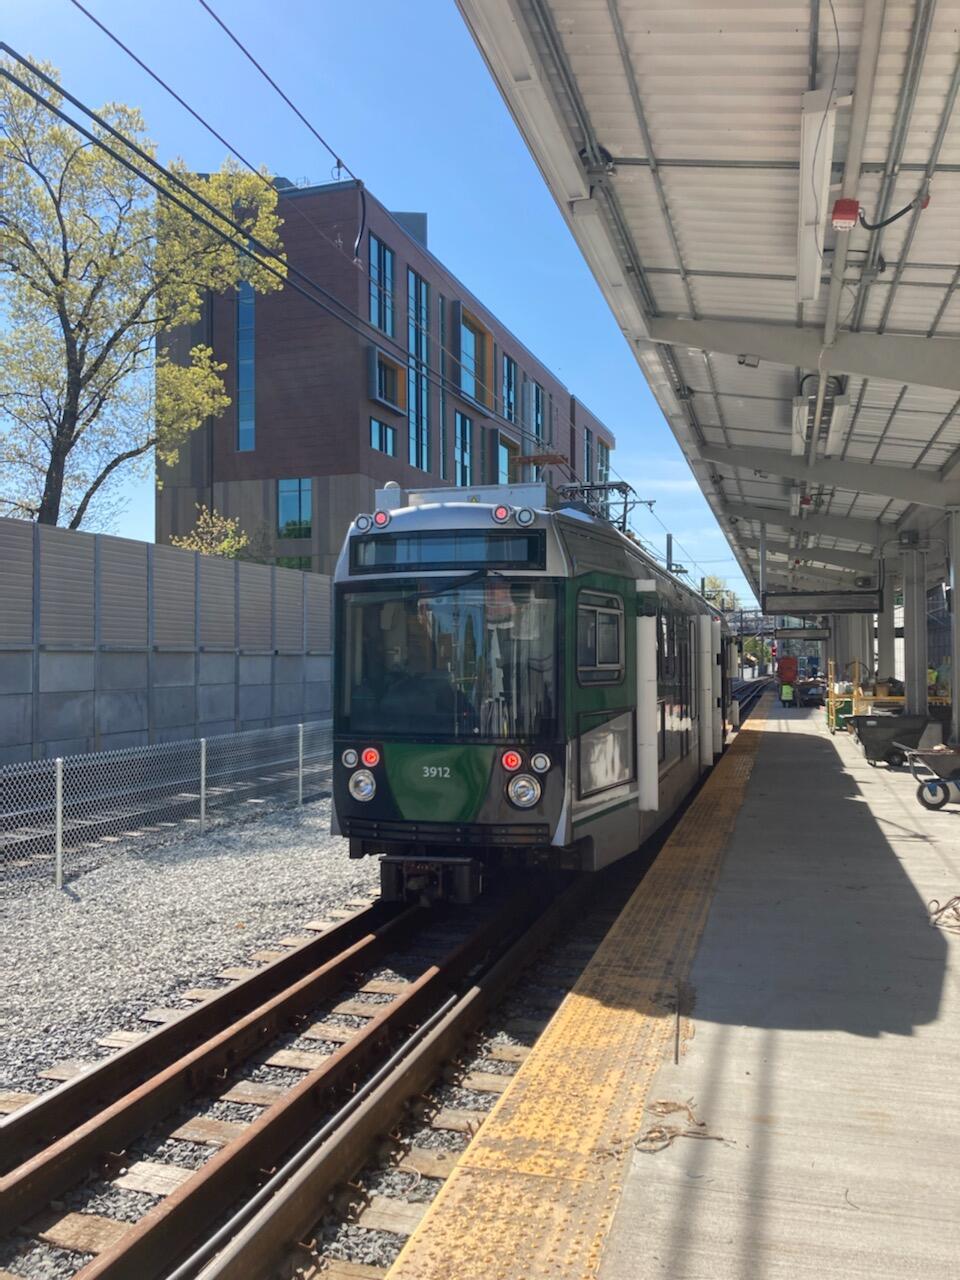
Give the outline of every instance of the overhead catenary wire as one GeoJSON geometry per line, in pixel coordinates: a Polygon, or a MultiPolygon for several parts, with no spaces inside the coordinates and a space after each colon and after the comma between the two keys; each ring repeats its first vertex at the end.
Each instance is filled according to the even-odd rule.
{"type": "MultiPolygon", "coordinates": [[[[97,18],[78,0],[69,1],[86,16],[115,44],[159,85],[242,164],[268,187],[277,190],[275,184],[235,147],[153,69],[114,33],[107,25],[97,18]]],[[[318,225],[301,207],[299,201],[295,200],[284,206],[290,208],[365,277],[369,283],[376,283],[369,268],[360,255],[351,256],[318,225]]],[[[453,349],[443,344],[428,324],[424,325],[412,315],[407,320],[438,354],[456,362],[457,356],[453,349]]],[[[478,385],[488,394],[496,394],[495,382],[478,378],[478,385]]],[[[398,348],[402,345],[381,330],[376,330],[379,336],[398,348]]],[[[560,426],[574,426],[572,419],[560,420],[560,426]]],[[[365,200],[363,183],[359,183],[361,197],[365,200]]],[[[329,146],[325,143],[326,149],[334,155],[329,146]]],[[[353,173],[344,165],[345,172],[353,173]]],[[[504,419],[514,425],[513,419],[504,419]]]]}
{"type": "MultiPolygon", "coordinates": [[[[0,73],[92,143],[105,151],[126,169],[233,247],[288,286],[366,339],[393,346],[406,362],[408,355],[401,344],[360,316],[299,269],[290,266],[280,254],[250,235],[249,231],[219,210],[182,178],[164,166],[6,42],[0,41],[0,48],[109,133],[188,197],[204,207],[239,236],[240,240],[209,221],[138,167],[5,68],[0,67],[0,73]],[[306,289],[289,278],[291,272],[306,283],[306,289]],[[284,270],[273,267],[267,258],[276,260],[284,270]]],[[[264,177],[185,102],[130,51],[121,45],[128,54],[213,134],[257,176],[264,177]]],[[[543,448],[547,442],[514,420],[483,404],[484,415],[543,448]]],[[[444,375],[437,376],[419,362],[419,375],[442,390],[456,390],[444,375]]],[[[677,546],[695,568],[703,568],[678,541],[677,546]]],[[[576,483],[580,481],[572,464],[564,460],[563,467],[576,483]]],[[[642,544],[651,547],[650,543],[631,522],[630,527],[642,544]]],[[[576,427],[572,418],[561,419],[560,426],[576,427]]],[[[659,516],[653,513],[661,528],[670,532],[659,516]]],[[[88,16],[109,35],[114,37],[97,19],[88,16]]],[[[624,479],[610,463],[610,472],[619,479],[624,479]]],[[[71,1],[86,13],[77,0],[71,1]]],[[[493,389],[481,383],[487,393],[493,389]]]]}
{"type": "MultiPolygon", "coordinates": [[[[203,224],[209,230],[285,284],[366,340],[398,350],[397,364],[407,364],[408,354],[399,342],[371,324],[298,268],[290,267],[281,255],[251,235],[249,231],[213,205],[191,185],[157,161],[5,42],[0,41],[0,48],[26,67],[103,128],[192,200],[206,208],[241,239],[237,239],[184,202],[167,186],[163,185],[100,138],[53,104],[25,81],[0,65],[0,74],[26,93],[152,188],[160,195],[203,224]],[[291,274],[303,281],[304,286],[289,278],[291,274]],[[269,259],[276,261],[283,269],[273,266],[269,259]]],[[[543,445],[543,441],[533,432],[486,405],[480,405],[483,415],[510,428],[522,438],[543,445]]],[[[418,374],[431,384],[446,390],[455,390],[447,378],[437,375],[418,361],[418,374]]],[[[580,478],[565,460],[563,465],[576,483],[580,478]]]]}
{"type": "Polygon", "coordinates": [[[349,174],[358,184],[361,202],[361,217],[354,248],[354,257],[359,256],[366,223],[366,201],[363,183],[315,127],[222,19],[205,0],[198,0],[202,7],[220,27],[294,113],[334,160],[338,170],[342,170],[349,174]]]}
{"type": "MultiPolygon", "coordinates": [[[[232,156],[267,186],[277,190],[275,183],[258,168],[230,142],[176,90],[119,37],[116,33],[94,14],[79,0],[70,0],[74,7],[85,16],[191,116],[194,120],[227,149],[232,156]]],[[[296,202],[293,206],[298,216],[339,253],[360,271],[364,270],[362,259],[355,253],[352,257],[309,216],[296,202]]]]}
{"type": "MultiPolygon", "coordinates": [[[[121,40],[114,32],[98,19],[78,0],[71,0],[75,7],[87,17],[158,84],[167,92],[199,123],[250,171],[268,185],[274,185],[194,108],[121,40]]],[[[250,52],[211,8],[201,0],[201,4],[295,113],[341,167],[359,182],[352,170],[340,160],[339,155],[308,120],[250,52]]],[[[412,322],[415,329],[425,337],[428,346],[433,345],[440,356],[456,361],[458,356],[452,349],[444,345],[432,331],[414,318],[412,322]]],[[[293,209],[328,242],[347,258],[342,247],[332,240],[299,206],[297,202],[293,202],[293,209]]],[[[502,420],[518,431],[522,439],[528,439],[543,447],[543,439],[521,427],[516,421],[503,415],[502,420]]],[[[370,283],[374,283],[371,272],[356,253],[350,262],[360,269],[370,283]]],[[[478,378],[478,384],[487,395],[496,396],[495,381],[488,382],[478,378]]],[[[384,338],[401,351],[401,344],[376,328],[377,340],[384,338]]],[[[578,477],[571,461],[564,468],[575,482],[578,477]]],[[[575,429],[573,418],[561,419],[559,425],[575,429]]],[[[610,470],[617,479],[623,482],[624,478],[611,463],[610,470]]],[[[364,201],[364,215],[361,221],[365,222],[365,200],[362,183],[360,183],[361,197],[364,201]]],[[[83,105],[71,98],[83,110],[88,111],[83,105]]],[[[339,300],[335,299],[339,305],[348,310],[339,300]]],[[[638,538],[640,533],[631,525],[638,538]]],[[[363,319],[350,312],[358,319],[363,319]]]]}

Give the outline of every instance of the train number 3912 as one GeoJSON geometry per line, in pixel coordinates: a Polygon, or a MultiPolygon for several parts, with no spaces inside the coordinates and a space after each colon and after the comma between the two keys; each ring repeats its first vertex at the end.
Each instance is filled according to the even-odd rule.
{"type": "Polygon", "coordinates": [[[450,778],[451,772],[449,766],[422,766],[422,774],[424,778],[436,779],[441,778],[450,778]]]}

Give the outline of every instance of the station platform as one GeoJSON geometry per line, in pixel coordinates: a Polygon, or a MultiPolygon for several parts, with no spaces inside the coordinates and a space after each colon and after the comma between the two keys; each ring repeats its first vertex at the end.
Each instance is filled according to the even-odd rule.
{"type": "Polygon", "coordinates": [[[390,1280],[775,1280],[820,1277],[945,1280],[960,1275],[960,1240],[955,1227],[960,1191],[960,937],[932,924],[928,904],[960,893],[960,808],[929,814],[919,806],[910,774],[869,767],[852,739],[827,734],[822,710],[781,710],[769,694],[721,759],[576,985],[464,1155],[390,1272],[390,1280]]]}

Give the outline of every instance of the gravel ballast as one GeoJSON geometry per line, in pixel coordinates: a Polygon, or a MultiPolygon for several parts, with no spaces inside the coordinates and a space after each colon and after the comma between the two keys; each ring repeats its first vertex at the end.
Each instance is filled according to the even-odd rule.
{"type": "Polygon", "coordinates": [[[209,986],[223,967],[248,964],[252,951],[271,946],[331,909],[377,891],[377,860],[349,861],[346,842],[329,834],[330,804],[327,799],[304,807],[276,811],[260,820],[116,858],[56,890],[53,886],[0,901],[0,967],[6,976],[0,994],[0,1088],[38,1090],[53,1086],[36,1073],[69,1058],[92,1060],[104,1052],[95,1047],[97,1039],[119,1028],[151,1029],[139,1016],[190,986],[209,986]]]}

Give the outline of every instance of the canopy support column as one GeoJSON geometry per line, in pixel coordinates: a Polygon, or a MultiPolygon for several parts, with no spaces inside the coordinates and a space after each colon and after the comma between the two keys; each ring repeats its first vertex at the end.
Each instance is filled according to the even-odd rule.
{"type": "Polygon", "coordinates": [[[927,669],[928,665],[926,587],[926,552],[920,549],[911,548],[902,550],[904,614],[905,714],[926,715],[928,711],[927,669]]]}
{"type": "Polygon", "coordinates": [[[889,562],[886,561],[884,575],[884,606],[882,612],[877,615],[877,675],[879,679],[893,678],[896,674],[895,661],[895,594],[893,578],[889,574],[889,562]]]}
{"type": "Polygon", "coordinates": [[[960,744],[960,681],[957,674],[960,661],[960,509],[954,508],[948,512],[948,551],[951,610],[950,619],[951,641],[951,709],[950,742],[960,744]]]}

